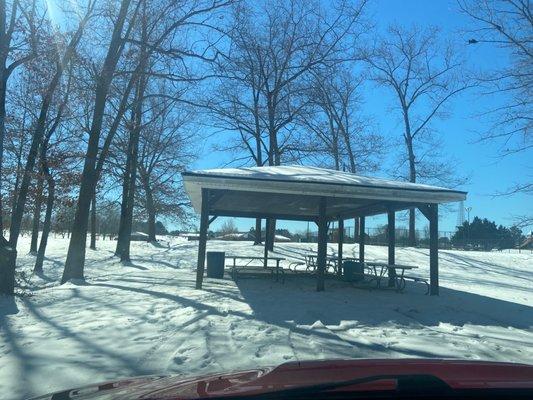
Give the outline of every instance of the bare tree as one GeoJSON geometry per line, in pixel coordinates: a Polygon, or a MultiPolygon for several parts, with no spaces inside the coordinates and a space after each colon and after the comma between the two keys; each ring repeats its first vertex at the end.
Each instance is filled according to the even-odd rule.
{"type": "Polygon", "coordinates": [[[105,58],[97,76],[89,137],[85,158],[76,210],[68,252],[61,282],[63,283],[71,279],[84,279],[83,270],[85,258],[86,240],[90,205],[96,185],[97,176],[96,171],[97,158],[99,150],[99,144],[107,98],[109,91],[119,59],[124,49],[124,38],[129,36],[137,13],[136,8],[128,24],[128,11],[130,10],[131,0],[122,0],[114,21],[111,38],[107,49],[105,58]]]}
{"type": "MultiPolygon", "coordinates": [[[[173,56],[185,55],[189,58],[198,58],[202,61],[211,61],[211,59],[192,48],[174,46],[179,45],[184,46],[185,42],[180,44],[168,40],[175,34],[175,30],[193,22],[188,20],[193,18],[194,14],[187,8],[185,12],[187,16],[180,23],[176,24],[173,14],[167,15],[168,11],[181,14],[184,10],[181,5],[170,2],[165,14],[158,12],[159,2],[148,2],[144,0],[142,6],[142,15],[140,19],[140,31],[138,37],[134,36],[131,42],[139,46],[139,72],[140,76],[137,82],[137,88],[132,106],[132,112],[130,133],[123,187],[121,221],[117,243],[116,254],[120,256],[122,261],[130,261],[130,239],[133,220],[133,214],[138,161],[139,136],[144,124],[143,108],[146,100],[145,93],[150,81],[156,80],[163,81],[167,80],[174,83],[187,82],[191,84],[195,81],[203,79],[205,77],[187,73],[186,68],[180,68],[174,66],[172,74],[160,74],[161,66],[169,65],[169,53],[173,56]],[[167,24],[170,29],[162,29],[157,26],[161,24],[166,28],[167,24]],[[167,46],[172,46],[170,51],[167,46]],[[156,62],[157,66],[152,65],[156,62]]],[[[205,9],[195,9],[200,14],[208,14],[229,3],[208,4],[205,9]]],[[[202,21],[197,23],[197,27],[212,29],[208,24],[202,21]]],[[[211,46],[208,42],[207,47],[211,46]]]]}
{"type": "MultiPolygon", "coordinates": [[[[256,53],[257,45],[250,15],[251,9],[239,7],[234,10],[234,26],[231,32],[231,46],[228,57],[223,62],[216,65],[215,72],[222,77],[206,107],[212,120],[212,125],[217,129],[236,132],[235,139],[217,145],[216,150],[237,153],[233,161],[244,165],[264,166],[267,161],[268,148],[264,139],[266,114],[264,105],[260,98],[264,83],[263,77],[260,73],[260,58],[256,53]]],[[[256,217],[254,244],[261,244],[261,219],[256,217]]]]}
{"type": "Polygon", "coordinates": [[[135,188],[137,177],[137,171],[139,140],[143,115],[143,109],[145,92],[148,82],[148,72],[149,64],[147,48],[149,44],[148,39],[148,13],[146,1],[143,1],[141,7],[139,46],[138,57],[139,56],[137,73],[140,75],[136,80],[136,85],[129,126],[129,136],[127,152],[125,173],[124,173],[120,223],[115,254],[120,256],[122,262],[130,262],[130,242],[133,219],[133,215],[135,192],[135,188]]]}
{"type": "MultiPolygon", "coordinates": [[[[321,3],[297,0],[261,1],[256,7],[236,9],[237,30],[244,29],[245,31],[237,35],[234,45],[247,61],[246,69],[254,68],[252,72],[256,77],[254,86],[258,91],[258,102],[264,109],[261,116],[261,123],[266,137],[260,141],[266,143],[267,165],[281,165],[282,157],[296,140],[293,136],[296,119],[308,105],[304,95],[306,86],[305,78],[313,68],[320,66],[329,67],[353,57],[349,41],[362,33],[362,14],[366,1],[355,3],[341,0],[326,9],[321,3]]],[[[272,239],[275,231],[275,221],[270,221],[268,235],[272,239]]],[[[268,240],[271,248],[274,240],[268,240]]],[[[256,144],[260,144],[257,133],[256,144]]]]}
{"type": "Polygon", "coordinates": [[[459,9],[472,20],[473,26],[468,28],[469,44],[488,44],[501,49],[510,55],[510,63],[506,66],[495,70],[489,67],[489,71],[479,77],[480,83],[486,90],[486,95],[496,95],[500,98],[505,98],[502,103],[493,109],[488,110],[488,114],[495,117],[494,123],[488,132],[483,133],[482,140],[500,140],[503,144],[501,155],[505,155],[528,151],[533,147],[533,143],[531,134],[533,126],[533,16],[530,0],[458,0],[459,9]]]}
{"type": "MultiPolygon", "coordinates": [[[[370,66],[373,80],[393,93],[397,110],[403,122],[403,139],[405,146],[405,156],[400,158],[400,168],[407,164],[407,180],[411,182],[435,180],[444,176],[454,176],[448,173],[443,174],[444,170],[450,173],[450,167],[437,158],[435,142],[432,136],[431,123],[436,119],[445,117],[444,108],[454,97],[472,86],[471,82],[462,80],[463,65],[454,47],[439,40],[438,29],[434,28],[421,29],[418,25],[408,29],[392,26],[388,30],[386,37],[379,39],[379,43],[366,59],[370,66]]],[[[415,208],[409,211],[409,244],[415,246],[415,208]]]]}
{"type": "MultiPolygon", "coordinates": [[[[474,26],[467,29],[469,36],[468,44],[486,44],[500,49],[509,56],[510,62],[506,66],[495,69],[488,65],[488,70],[480,74],[478,78],[486,96],[497,98],[498,105],[486,111],[484,116],[491,119],[490,129],[481,133],[481,141],[500,143],[500,156],[510,156],[518,153],[531,155],[533,144],[532,136],[533,120],[533,16],[530,0],[496,0],[492,1],[472,0],[458,0],[459,9],[470,18],[474,26]]],[[[529,195],[533,194],[533,170],[530,165],[516,182],[502,194],[507,195],[522,194],[529,195]]],[[[533,224],[533,215],[515,216],[516,224],[522,227],[533,224]]]]}
{"type": "MultiPolygon", "coordinates": [[[[45,215],[40,243],[37,252],[36,261],[34,267],[34,272],[39,274],[43,272],[43,266],[44,258],[52,225],[52,216],[56,192],[56,183],[51,168],[51,164],[57,168],[68,168],[68,159],[72,150],[67,144],[68,150],[61,152],[56,150],[53,156],[55,162],[50,163],[50,157],[51,139],[62,122],[71,88],[72,74],[70,74],[65,90],[64,96],[57,108],[57,111],[44,137],[40,147],[40,169],[47,186],[47,192],[45,215]]],[[[56,142],[64,144],[65,138],[59,137],[56,142]]],[[[68,179],[63,179],[63,185],[67,184],[68,179]]]]}
{"type": "Polygon", "coordinates": [[[93,15],[94,7],[94,1],[90,1],[76,29],[61,54],[58,45],[57,52],[56,67],[43,95],[41,103],[39,115],[32,132],[30,149],[27,158],[15,208],[11,220],[9,244],[15,249],[17,246],[17,242],[19,237],[22,220],[32,173],[37,157],[38,150],[46,130],[46,126],[48,121],[48,113],[57,90],[60,85],[62,79],[63,73],[75,55],[76,49],[84,33],[86,26],[93,15]]]}
{"type": "Polygon", "coordinates": [[[285,144],[290,141],[286,138],[280,137],[281,132],[291,124],[307,103],[302,95],[306,86],[301,80],[313,69],[319,67],[331,67],[353,57],[350,44],[362,31],[362,15],[365,5],[364,1],[354,4],[342,1],[336,3],[331,14],[327,12],[317,3],[312,3],[293,0],[289,1],[280,1],[274,5],[267,3],[261,11],[265,13],[265,26],[253,33],[261,39],[256,46],[259,70],[263,82],[261,91],[266,109],[266,119],[265,123],[268,136],[268,165],[280,165],[285,144]]]}
{"type": "MultiPolygon", "coordinates": [[[[110,131],[104,140],[102,151],[98,151],[109,90],[126,43],[133,47],[141,43],[131,35],[136,24],[137,13],[144,0],[136,2],[135,10],[126,24],[131,0],[122,0],[119,12],[113,24],[113,32],[106,57],[97,79],[94,108],[89,138],[73,230],[62,280],[63,283],[70,279],[84,279],[85,246],[90,206],[98,176],[105,161],[115,131],[110,131]]],[[[159,29],[159,34],[152,38],[147,47],[146,60],[154,55],[173,61],[160,72],[150,72],[150,76],[168,79],[174,82],[190,82],[204,78],[191,77],[190,67],[185,64],[185,59],[204,60],[209,59],[212,46],[208,39],[205,43],[205,47],[199,50],[199,41],[187,36],[187,30],[202,27],[212,29],[210,19],[216,11],[230,4],[231,0],[217,0],[211,1],[197,0],[192,4],[186,1],[169,1],[153,2],[150,11],[161,18],[159,22],[153,25],[151,29],[159,29]],[[178,29],[183,29],[184,37],[177,34],[178,29]]],[[[140,66],[133,74],[143,71],[140,66]]]]}
{"type": "Polygon", "coordinates": [[[295,148],[294,151],[301,151],[316,159],[320,163],[338,170],[348,169],[351,173],[374,172],[378,167],[378,161],[383,154],[384,148],[383,137],[372,132],[369,118],[363,115],[361,110],[362,100],[360,93],[364,78],[356,75],[348,68],[333,68],[327,70],[315,72],[312,79],[312,84],[309,90],[309,102],[312,106],[303,116],[301,124],[314,134],[308,138],[309,143],[301,149],[295,148]],[[326,159],[322,160],[325,155],[326,159]]]}
{"type": "Polygon", "coordinates": [[[189,216],[186,210],[189,203],[180,178],[180,174],[193,159],[195,147],[192,140],[197,136],[189,132],[186,126],[192,122],[193,115],[190,110],[180,110],[179,112],[174,109],[175,101],[156,97],[149,100],[147,114],[147,122],[141,131],[138,168],[139,172],[138,178],[141,191],[139,195],[140,199],[139,203],[147,220],[149,241],[156,242],[156,225],[157,217],[165,216],[176,221],[182,222],[189,216]]]}
{"type": "MultiPolygon", "coordinates": [[[[9,2],[6,0],[0,0],[0,216],[2,213],[2,179],[3,175],[2,171],[4,150],[4,141],[6,133],[6,104],[7,84],[9,79],[17,68],[36,56],[35,47],[36,49],[36,29],[38,28],[36,22],[36,8],[35,1],[13,0],[9,2]]],[[[0,218],[0,230],[3,238],[3,227],[2,218],[0,218]]]]}

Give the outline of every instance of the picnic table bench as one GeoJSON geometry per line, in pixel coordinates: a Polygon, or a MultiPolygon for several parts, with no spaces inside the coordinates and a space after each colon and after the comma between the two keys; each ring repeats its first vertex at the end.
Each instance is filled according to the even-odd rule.
{"type": "Polygon", "coordinates": [[[381,282],[383,278],[388,278],[388,276],[386,277],[386,272],[391,269],[395,271],[393,279],[395,289],[400,292],[404,290],[406,284],[406,280],[411,280],[415,282],[423,282],[426,286],[426,294],[429,294],[429,284],[427,279],[417,277],[409,275],[405,275],[405,271],[409,271],[419,268],[415,266],[396,264],[390,264],[382,262],[370,261],[364,263],[371,272],[371,279],[374,279],[378,288],[383,287],[381,282]]]}
{"type": "Polygon", "coordinates": [[[255,256],[226,255],[225,258],[233,260],[231,267],[231,275],[234,280],[236,280],[245,276],[259,276],[270,275],[272,279],[278,281],[281,276],[283,283],[284,281],[284,272],[282,268],[280,268],[280,262],[286,259],[285,258],[279,257],[266,257],[267,265],[264,265],[265,257],[255,256]],[[275,262],[275,266],[269,266],[267,262],[271,260],[275,262]],[[243,260],[243,262],[238,265],[237,260],[243,260]]]}

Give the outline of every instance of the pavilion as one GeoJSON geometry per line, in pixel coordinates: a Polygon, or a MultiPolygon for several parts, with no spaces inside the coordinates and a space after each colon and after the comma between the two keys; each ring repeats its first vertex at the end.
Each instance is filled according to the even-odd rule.
{"type": "MultiPolygon", "coordinates": [[[[438,257],[438,204],[466,200],[466,192],[426,185],[359,176],[351,173],[308,166],[269,166],[267,167],[231,168],[191,171],[182,173],[184,185],[194,208],[201,215],[196,287],[201,289],[203,280],[208,226],[216,217],[242,217],[315,222],[318,227],[317,290],[324,290],[324,278],[326,267],[328,222],[338,221],[339,230],[338,251],[339,262],[342,262],[342,246],[344,238],[344,220],[359,217],[359,259],[364,262],[365,242],[365,217],[381,214],[388,214],[388,265],[395,265],[395,212],[417,207],[429,221],[430,281],[430,295],[439,294],[438,257]]],[[[268,244],[265,239],[265,258],[268,253],[268,244]]]]}

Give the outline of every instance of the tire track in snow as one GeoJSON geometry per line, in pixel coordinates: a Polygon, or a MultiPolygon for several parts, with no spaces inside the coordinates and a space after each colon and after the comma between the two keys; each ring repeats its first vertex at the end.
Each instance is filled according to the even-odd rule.
{"type": "Polygon", "coordinates": [[[501,349],[507,349],[508,345],[505,339],[492,337],[488,338],[486,335],[478,333],[472,334],[468,333],[468,329],[462,326],[457,326],[449,323],[450,329],[438,328],[441,326],[433,327],[426,325],[420,320],[414,316],[397,308],[394,311],[415,321],[419,326],[419,336],[423,337],[427,335],[437,337],[440,342],[450,344],[457,350],[462,352],[464,358],[484,359],[500,359],[501,349]],[[450,340],[450,337],[458,337],[458,340],[450,340]],[[473,353],[471,347],[478,348],[473,353]],[[479,355],[483,353],[483,357],[479,355]]]}
{"type": "MultiPolygon", "coordinates": [[[[183,340],[178,340],[180,336],[187,336],[187,333],[183,331],[188,327],[205,318],[210,313],[207,311],[201,311],[195,316],[191,318],[184,323],[176,327],[175,325],[168,324],[164,325],[155,344],[150,347],[146,352],[138,361],[138,365],[144,367],[144,369],[151,371],[156,369],[155,365],[160,365],[160,358],[154,359],[155,353],[167,355],[172,354],[176,351],[176,342],[183,343],[185,339],[183,340]]],[[[190,313],[193,314],[194,310],[190,313]]]]}

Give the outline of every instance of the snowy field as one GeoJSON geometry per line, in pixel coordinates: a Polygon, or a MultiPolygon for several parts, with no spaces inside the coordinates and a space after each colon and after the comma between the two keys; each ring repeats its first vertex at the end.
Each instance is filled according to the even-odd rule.
{"type": "MultiPolygon", "coordinates": [[[[355,289],[342,282],[326,280],[326,292],[316,293],[314,281],[307,278],[289,278],[284,285],[266,279],[230,280],[205,280],[202,292],[194,289],[197,242],[163,238],[160,248],[144,243],[133,243],[131,265],[123,266],[113,257],[114,241],[98,241],[98,251],[88,250],[86,269],[87,284],[58,286],[68,242],[59,237],[51,241],[43,277],[30,276],[35,257],[28,255],[29,239],[23,238],[20,246],[19,269],[28,272],[27,290],[34,294],[11,301],[0,297],[0,398],[17,399],[70,387],[116,378],[155,373],[199,374],[278,364],[286,361],[325,358],[436,357],[533,362],[533,254],[440,251],[441,296],[427,297],[421,284],[408,283],[404,294],[387,291],[355,289]]],[[[407,248],[397,250],[397,263],[420,265],[417,275],[428,277],[428,250],[407,248]]],[[[262,249],[247,242],[229,242],[209,241],[208,250],[224,250],[231,255],[262,254],[262,249]]],[[[276,251],[283,257],[298,258],[310,249],[310,244],[279,244],[276,251]]],[[[367,246],[368,260],[386,260],[386,247],[367,246]]],[[[357,246],[346,245],[346,254],[357,254],[357,246]]],[[[328,251],[334,254],[336,245],[330,245],[328,251]]]]}

